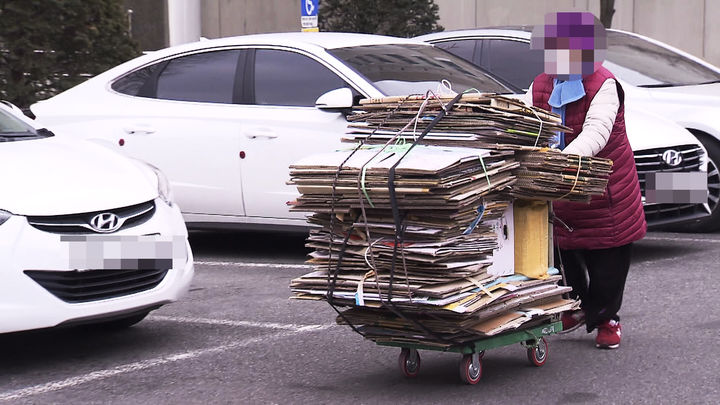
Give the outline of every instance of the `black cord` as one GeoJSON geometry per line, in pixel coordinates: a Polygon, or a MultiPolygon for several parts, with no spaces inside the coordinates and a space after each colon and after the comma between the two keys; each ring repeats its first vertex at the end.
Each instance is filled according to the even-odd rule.
{"type": "Polygon", "coordinates": [[[460,99],[463,93],[458,94],[439,112],[407,150],[389,170],[388,185],[390,196],[390,200],[395,226],[395,233],[393,250],[393,254],[391,262],[389,287],[388,292],[388,299],[389,309],[394,313],[407,321],[410,321],[423,331],[436,339],[443,342],[448,341],[432,332],[415,319],[411,319],[405,316],[399,308],[392,302],[395,267],[397,259],[397,250],[403,239],[404,229],[402,225],[403,219],[400,214],[396,195],[394,182],[395,178],[395,171],[397,167],[413,148],[420,143],[423,139],[460,99]]]}

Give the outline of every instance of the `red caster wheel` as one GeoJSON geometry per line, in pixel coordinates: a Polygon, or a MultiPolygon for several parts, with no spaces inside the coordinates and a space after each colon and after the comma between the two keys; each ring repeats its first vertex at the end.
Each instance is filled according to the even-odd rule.
{"type": "Polygon", "coordinates": [[[529,362],[536,367],[540,367],[544,365],[547,359],[548,353],[548,344],[545,338],[541,337],[537,342],[536,346],[527,349],[527,354],[529,362]]]}
{"type": "Polygon", "coordinates": [[[463,355],[459,366],[460,377],[463,382],[470,385],[475,385],[480,381],[482,374],[482,367],[481,358],[484,351],[483,352],[463,355]]]}
{"type": "Polygon", "coordinates": [[[398,360],[399,366],[403,374],[407,377],[413,378],[417,376],[419,372],[421,361],[419,353],[416,349],[403,348],[399,356],[398,360]]]}

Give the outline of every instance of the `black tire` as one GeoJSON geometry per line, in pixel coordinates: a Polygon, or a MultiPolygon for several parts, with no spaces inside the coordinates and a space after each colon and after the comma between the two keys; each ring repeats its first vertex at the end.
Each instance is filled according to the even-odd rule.
{"type": "Polygon", "coordinates": [[[466,384],[470,385],[474,385],[478,383],[482,376],[482,360],[479,361],[477,367],[473,367],[472,358],[472,354],[465,354],[462,358],[459,365],[459,372],[461,380],[466,384]]]}
{"type": "Polygon", "coordinates": [[[548,343],[544,337],[541,337],[537,342],[536,346],[527,349],[527,356],[530,364],[536,367],[540,367],[544,365],[547,360],[549,349],[548,343]]]}
{"type": "Polygon", "coordinates": [[[680,230],[699,233],[704,232],[712,232],[720,229],[720,141],[705,134],[700,134],[693,132],[706,149],[708,153],[708,205],[712,213],[710,216],[689,224],[682,226],[680,230]]]}
{"type": "Polygon", "coordinates": [[[421,363],[421,359],[419,353],[416,349],[402,348],[401,352],[398,359],[398,363],[402,373],[405,377],[412,378],[417,377],[419,372],[421,363]]]}
{"type": "Polygon", "coordinates": [[[117,330],[124,329],[128,328],[138,323],[144,319],[148,315],[150,311],[138,313],[128,316],[120,318],[107,321],[102,321],[91,325],[93,328],[117,330]]]}

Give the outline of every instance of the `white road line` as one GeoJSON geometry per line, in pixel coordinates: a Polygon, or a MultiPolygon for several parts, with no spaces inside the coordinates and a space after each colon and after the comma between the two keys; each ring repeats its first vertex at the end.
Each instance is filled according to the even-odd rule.
{"type": "Polygon", "coordinates": [[[229,266],[252,267],[275,268],[286,269],[284,268],[290,268],[313,269],[315,266],[304,264],[295,264],[289,263],[285,264],[279,263],[253,263],[238,261],[197,261],[197,260],[193,263],[197,265],[220,266],[229,266]]]}
{"type": "Polygon", "coordinates": [[[334,326],[334,324],[329,324],[321,325],[319,324],[313,325],[286,324],[263,322],[227,320],[223,319],[197,318],[187,317],[179,317],[152,315],[147,320],[167,321],[171,322],[203,324],[225,326],[230,326],[253,327],[275,329],[286,330],[300,332],[314,330],[322,330],[334,326]]]}
{"type": "Polygon", "coordinates": [[[720,239],[708,239],[696,238],[674,237],[664,237],[650,236],[646,236],[643,240],[660,241],[670,241],[693,242],[716,243],[720,243],[720,239]]]}
{"type": "Polygon", "coordinates": [[[136,362],[123,365],[57,381],[37,385],[0,394],[0,401],[10,401],[52,392],[111,377],[143,370],[176,362],[193,359],[210,354],[216,354],[257,343],[265,342],[271,339],[277,339],[291,336],[299,333],[320,330],[332,325],[309,325],[316,327],[312,329],[298,329],[279,332],[269,335],[261,336],[232,342],[211,348],[199,349],[136,362]]]}

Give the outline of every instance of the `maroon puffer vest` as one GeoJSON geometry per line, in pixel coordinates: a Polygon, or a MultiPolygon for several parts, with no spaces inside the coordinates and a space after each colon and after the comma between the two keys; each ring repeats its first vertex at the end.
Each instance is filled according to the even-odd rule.
{"type": "MultiPolygon", "coordinates": [[[[607,145],[595,156],[613,160],[613,166],[606,192],[603,196],[594,196],[589,204],[563,201],[553,202],[553,209],[556,216],[574,230],[569,231],[557,222],[554,227],[554,238],[561,249],[603,249],[621,246],[642,239],[646,232],[646,223],[641,198],[641,194],[632,150],[628,141],[624,121],[624,92],[618,82],[617,87],[620,105],[607,145]]],[[[595,95],[606,80],[615,77],[606,69],[602,67],[583,80],[586,95],[581,99],[566,105],[565,124],[574,130],[571,134],[565,134],[566,146],[581,132],[589,106],[595,95]]],[[[543,73],[533,81],[533,104],[547,110],[551,110],[548,100],[553,88],[553,78],[543,73]]]]}

